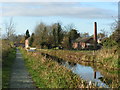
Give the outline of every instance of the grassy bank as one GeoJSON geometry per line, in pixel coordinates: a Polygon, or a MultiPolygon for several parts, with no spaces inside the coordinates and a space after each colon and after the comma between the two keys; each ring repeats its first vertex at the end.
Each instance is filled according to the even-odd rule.
{"type": "Polygon", "coordinates": [[[104,65],[102,66],[110,69],[114,69],[113,70],[115,69],[118,70],[120,67],[120,54],[119,56],[120,52],[120,48],[116,47],[112,47],[114,48],[105,48],[98,51],[96,51],[96,60],[100,62],[102,63],[100,64],[104,65]]]}
{"type": "Polygon", "coordinates": [[[112,72],[108,72],[102,69],[99,69],[99,72],[105,77],[102,78],[101,76],[100,80],[104,82],[108,85],[109,85],[110,88],[119,88],[120,84],[119,75],[116,73],[112,72]]]}
{"type": "Polygon", "coordinates": [[[38,52],[27,52],[23,50],[22,49],[22,53],[24,57],[26,64],[31,75],[33,80],[38,88],[79,88],[90,87],[94,87],[92,86],[88,86],[88,84],[78,76],[72,73],[71,71],[60,65],[56,62],[51,59],[46,58],[43,56],[38,52]]]}
{"type": "Polygon", "coordinates": [[[76,51],[60,50],[51,50],[45,49],[47,50],[42,49],[38,51],[45,53],[46,53],[53,56],[56,56],[63,59],[64,60],[77,63],[88,62],[94,62],[99,65],[100,68],[101,66],[110,69],[108,70],[113,69],[119,70],[117,69],[120,67],[118,62],[120,58],[119,55],[119,50],[117,48],[113,48],[111,49],[103,49],[93,52],[95,51],[76,51]]]}
{"type": "Polygon", "coordinates": [[[12,67],[14,60],[16,56],[16,49],[15,48],[11,48],[8,43],[10,42],[7,41],[3,41],[2,50],[2,88],[9,88],[10,74],[11,76],[12,67]]]}
{"type": "Polygon", "coordinates": [[[120,55],[119,57],[120,49],[117,47],[113,47],[115,48],[105,48],[94,52],[92,51],[76,51],[60,50],[46,50],[42,49],[38,51],[45,53],[46,53],[50,55],[59,57],[67,61],[78,63],[82,64],[83,65],[91,66],[92,67],[96,70],[100,71],[102,74],[103,76],[104,74],[104,78],[100,78],[102,79],[100,80],[104,82],[112,88],[116,88],[116,87],[118,88],[120,84],[119,80],[119,76],[120,72],[119,73],[120,65],[120,55]],[[96,63],[93,63],[94,62],[96,63]]]}
{"type": "Polygon", "coordinates": [[[81,63],[81,61],[88,62],[93,62],[94,58],[92,55],[93,55],[93,51],[77,51],[73,50],[75,51],[67,50],[55,50],[43,49],[39,49],[38,51],[49,54],[50,55],[58,57],[63,59],[64,60],[72,62],[81,63]]]}

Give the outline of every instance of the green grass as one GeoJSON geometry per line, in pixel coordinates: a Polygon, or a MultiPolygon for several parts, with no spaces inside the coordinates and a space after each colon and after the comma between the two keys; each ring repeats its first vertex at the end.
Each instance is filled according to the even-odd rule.
{"type": "Polygon", "coordinates": [[[118,49],[115,47],[112,48],[107,49],[109,48],[105,49],[107,48],[105,48],[94,52],[94,56],[93,53],[93,51],[70,51],[66,50],[68,51],[64,50],[66,51],[62,50],[46,50],[42,49],[37,51],[41,52],[46,53],[53,56],[57,56],[59,59],[59,57],[67,61],[69,61],[81,64],[87,66],[85,65],[90,66],[99,71],[102,72],[102,73],[105,77],[110,79],[114,81],[112,83],[108,83],[110,81],[106,79],[104,80],[109,84],[110,87],[119,87],[120,82],[119,84],[118,79],[118,74],[120,74],[119,70],[120,68],[120,58],[119,54],[120,49],[118,49]],[[89,64],[85,62],[88,61],[89,61],[89,64]],[[94,61],[95,63],[92,62],[94,61]],[[114,73],[114,77],[113,75],[114,73]]]}
{"type": "Polygon", "coordinates": [[[16,54],[15,48],[11,48],[10,50],[9,48],[9,54],[8,52],[7,56],[2,59],[2,88],[9,88],[10,77],[13,63],[15,58],[16,54]]]}
{"type": "Polygon", "coordinates": [[[118,51],[119,51],[117,48],[113,47],[114,48],[106,49],[105,48],[94,52],[95,51],[79,51],[63,50],[57,50],[41,49],[37,50],[40,52],[47,53],[47,54],[61,58],[64,60],[72,62],[79,63],[81,64],[83,62],[90,62],[90,63],[94,62],[100,66],[105,67],[103,68],[108,68],[110,71],[112,67],[112,69],[116,69],[120,68],[120,66],[118,62],[120,58],[119,55],[118,51]]]}
{"type": "Polygon", "coordinates": [[[74,51],[70,50],[53,50],[45,49],[41,49],[37,51],[45,53],[47,53],[47,54],[61,58],[64,60],[77,63],[81,63],[81,61],[91,61],[92,62],[94,58],[95,57],[91,55],[93,55],[93,51],[78,51],[72,50],[74,51]]]}
{"type": "Polygon", "coordinates": [[[107,67],[109,70],[112,69],[119,69],[120,68],[119,61],[120,60],[119,53],[120,49],[119,49],[115,47],[109,49],[107,48],[105,48],[98,51],[96,51],[96,60],[97,60],[102,63],[103,67],[107,67]]]}
{"type": "MultiPolygon", "coordinates": [[[[116,75],[117,73],[118,75],[118,68],[120,68],[120,64],[119,64],[120,62],[117,62],[120,60],[118,50],[119,52],[119,50],[115,48],[110,48],[112,49],[103,49],[96,51],[95,52],[93,56],[93,51],[77,51],[61,50],[57,50],[41,49],[37,51],[39,52],[33,53],[29,53],[27,54],[31,60],[27,60],[27,63],[31,63],[31,66],[33,63],[33,67],[29,68],[31,69],[35,67],[41,69],[37,69],[36,71],[33,70],[31,71],[34,77],[34,75],[36,76],[33,78],[36,78],[35,82],[38,82],[38,87],[39,85],[39,84],[44,86],[42,87],[50,87],[51,85],[46,86],[46,84],[42,84],[46,82],[47,82],[46,79],[42,79],[46,77],[49,83],[51,79],[49,79],[55,77],[54,74],[55,74],[51,68],[55,67],[56,66],[57,62],[56,64],[54,61],[55,65],[53,64],[52,66],[54,67],[51,67],[52,62],[53,62],[51,59],[45,59],[44,61],[44,57],[40,56],[41,51],[42,53],[46,53],[52,56],[55,56],[64,60],[72,62],[79,63],[81,64],[81,61],[90,61],[89,65],[87,66],[90,66],[96,69],[97,70],[98,70],[105,74],[104,76],[109,75],[107,76],[111,78],[111,73],[117,78],[116,75]],[[40,80],[42,81],[39,81],[39,78],[36,77],[39,75],[43,75],[45,76],[44,73],[40,72],[40,74],[34,74],[39,70],[44,71],[46,72],[47,76],[45,77],[39,76],[42,77],[40,80]],[[93,60],[95,61],[95,62],[93,66],[93,60]],[[36,57],[35,58],[32,59],[32,57],[36,57]],[[42,83],[40,84],[39,82],[44,82],[42,83]],[[50,64],[50,67],[47,66],[50,64]],[[52,73],[49,71],[52,70],[52,73]],[[39,64],[37,67],[38,62],[39,64]],[[50,69],[50,70],[48,69],[49,67],[50,69]],[[36,61],[35,59],[36,58],[36,61]]],[[[63,87],[70,86],[65,84],[67,83],[63,82],[68,80],[61,78],[63,79],[62,83],[64,83],[63,86],[62,85],[60,86],[56,84],[57,83],[57,79],[56,81],[52,80],[55,82],[55,84],[53,83],[54,88],[55,87],[59,86],[59,87],[63,87]]],[[[118,87],[117,79],[116,79],[113,82],[116,84],[110,83],[111,88],[112,87],[118,87]]],[[[66,72],[70,72],[68,71],[64,70],[62,66],[61,65],[60,67],[62,72],[60,73],[66,72]]],[[[57,65],[58,66],[54,69],[57,70],[56,68],[59,67],[59,65],[57,65]]],[[[109,82],[110,81],[106,79],[106,81],[107,81],[109,82]]],[[[83,65],[85,64],[83,63],[82,63],[83,65]]],[[[30,65],[27,66],[30,67],[30,65]]],[[[27,55],[26,57],[28,58],[27,55]]],[[[66,75],[65,73],[64,76],[66,75]]],[[[58,81],[59,83],[59,78],[58,81]]],[[[61,74],[60,76],[62,76],[61,74]]],[[[69,79],[68,81],[70,81],[69,79]]],[[[53,88],[52,86],[51,88],[53,88]]],[[[81,87],[81,84],[80,85],[81,87]]]]}
{"type": "MultiPolygon", "coordinates": [[[[34,53],[28,52],[28,53],[23,50],[22,49],[22,53],[24,56],[24,60],[25,58],[26,65],[31,75],[33,80],[38,88],[80,88],[89,87],[87,84],[87,83],[78,76],[77,75],[72,73],[71,71],[60,65],[56,62],[51,59],[46,58],[43,56],[39,54],[41,53],[36,52],[38,53],[34,53]]],[[[93,86],[89,86],[91,87],[95,87],[93,86]]]]}

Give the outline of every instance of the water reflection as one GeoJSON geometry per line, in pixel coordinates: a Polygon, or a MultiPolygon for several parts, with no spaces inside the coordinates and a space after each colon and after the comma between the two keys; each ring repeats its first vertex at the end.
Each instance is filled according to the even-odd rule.
{"type": "Polygon", "coordinates": [[[78,75],[82,78],[88,82],[90,82],[95,83],[98,87],[102,86],[100,87],[107,87],[105,88],[109,87],[98,78],[103,77],[100,72],[96,71],[94,71],[94,69],[92,67],[88,66],[84,66],[79,64],[75,64],[74,66],[69,65],[69,62],[66,62],[66,64],[64,64],[64,66],[71,70],[72,70],[72,72],[78,75]]]}
{"type": "Polygon", "coordinates": [[[96,71],[94,71],[94,79],[96,79],[96,71]]]}
{"type": "MultiPolygon", "coordinates": [[[[41,53],[41,55],[45,56],[47,58],[53,58],[51,59],[57,62],[61,65],[62,65],[69,69],[74,73],[80,76],[81,78],[85,80],[89,83],[95,83],[95,85],[99,87],[103,87],[108,88],[110,86],[111,88],[113,83],[111,82],[115,82],[115,86],[117,87],[118,85],[116,80],[118,79],[114,78],[116,79],[110,78],[111,77],[113,76],[110,74],[105,74],[103,69],[103,71],[102,71],[96,68],[99,66],[96,66],[96,63],[91,63],[93,64],[89,63],[85,63],[82,65],[83,64],[78,64],[73,62],[69,62],[55,56],[52,56],[48,54],[41,53]],[[109,77],[107,76],[111,76],[109,77]]],[[[115,76],[116,77],[116,73],[115,76]]]]}
{"type": "Polygon", "coordinates": [[[68,62],[68,64],[72,67],[76,65],[76,63],[72,62],[68,62]]]}

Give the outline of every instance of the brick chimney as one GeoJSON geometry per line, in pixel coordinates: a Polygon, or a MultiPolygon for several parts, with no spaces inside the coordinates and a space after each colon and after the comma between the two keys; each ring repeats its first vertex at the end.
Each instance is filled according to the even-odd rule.
{"type": "Polygon", "coordinates": [[[118,16],[118,28],[120,31],[120,0],[118,3],[118,13],[119,11],[118,16]]]}
{"type": "Polygon", "coordinates": [[[94,49],[97,49],[97,22],[94,22],[94,49]]]}

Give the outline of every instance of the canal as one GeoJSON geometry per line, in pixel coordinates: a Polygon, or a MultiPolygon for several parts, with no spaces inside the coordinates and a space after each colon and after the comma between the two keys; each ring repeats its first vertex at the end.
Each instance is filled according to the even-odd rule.
{"type": "Polygon", "coordinates": [[[61,65],[67,68],[68,69],[70,69],[73,73],[78,75],[81,78],[86,81],[89,85],[92,84],[93,84],[98,87],[110,88],[115,87],[117,88],[120,87],[119,77],[117,69],[116,71],[114,70],[108,71],[107,69],[99,68],[98,67],[96,63],[88,62],[83,62],[83,63],[81,62],[80,64],[72,62],[69,62],[62,59],[58,57],[49,55],[49,54],[42,53],[40,54],[46,57],[46,58],[50,58],[55,61],[59,63],[61,65]]]}
{"type": "Polygon", "coordinates": [[[40,54],[44,56],[47,58],[53,58],[51,59],[57,62],[61,65],[67,68],[68,69],[72,70],[71,71],[79,76],[89,84],[89,85],[92,84],[96,85],[98,87],[110,88],[115,87],[117,88],[120,87],[119,77],[117,69],[115,72],[115,70],[107,71],[107,69],[99,68],[98,67],[96,63],[88,62],[81,62],[81,64],[76,63],[72,62],[69,62],[55,56],[52,56],[48,54],[42,53],[40,54]]]}

